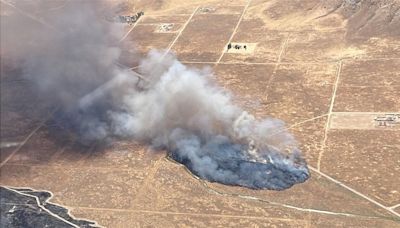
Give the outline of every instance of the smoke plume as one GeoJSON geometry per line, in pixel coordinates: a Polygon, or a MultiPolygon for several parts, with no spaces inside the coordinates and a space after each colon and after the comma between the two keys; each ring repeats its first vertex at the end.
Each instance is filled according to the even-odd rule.
{"type": "Polygon", "coordinates": [[[155,50],[150,52],[146,58],[142,59],[137,71],[148,80],[139,79],[135,73],[117,64],[121,50],[118,46],[118,40],[122,35],[122,25],[109,22],[104,19],[104,7],[100,7],[95,1],[70,1],[55,12],[46,10],[37,3],[37,8],[42,10],[30,16],[21,11],[13,15],[8,15],[1,23],[1,35],[2,57],[10,58],[23,68],[25,77],[34,83],[37,93],[59,108],[54,117],[78,134],[82,143],[97,141],[109,141],[124,138],[148,143],[153,147],[167,150],[172,158],[185,165],[196,175],[205,179],[231,185],[238,185],[252,188],[282,190],[304,181],[310,176],[305,162],[292,135],[285,128],[285,124],[280,120],[269,118],[263,120],[257,119],[233,103],[229,93],[217,85],[210,70],[190,68],[179,62],[173,54],[166,54],[155,50]]]}

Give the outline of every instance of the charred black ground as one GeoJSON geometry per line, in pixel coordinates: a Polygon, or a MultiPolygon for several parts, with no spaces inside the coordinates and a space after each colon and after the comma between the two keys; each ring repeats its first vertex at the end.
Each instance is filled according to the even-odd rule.
{"type": "Polygon", "coordinates": [[[22,227],[26,228],[49,227],[80,227],[84,228],[89,227],[100,227],[95,222],[72,218],[67,209],[61,206],[48,202],[52,195],[46,191],[38,191],[27,188],[13,188],[0,186],[1,203],[0,218],[0,227],[22,227]]]}
{"type": "Polygon", "coordinates": [[[241,144],[234,144],[228,141],[210,146],[206,144],[201,146],[203,160],[215,161],[215,171],[211,174],[199,169],[192,159],[186,152],[177,150],[169,154],[175,160],[184,165],[195,175],[203,179],[213,182],[217,182],[228,185],[240,186],[255,189],[284,190],[289,188],[296,184],[305,182],[310,176],[305,160],[300,157],[292,158],[283,156],[282,154],[275,152],[270,152],[265,154],[256,160],[249,158],[247,151],[249,146],[241,144]]]}

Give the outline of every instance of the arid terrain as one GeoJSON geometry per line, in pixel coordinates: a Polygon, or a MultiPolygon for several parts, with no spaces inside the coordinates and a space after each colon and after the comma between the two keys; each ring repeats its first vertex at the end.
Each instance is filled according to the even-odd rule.
{"type": "MultiPolygon", "coordinates": [[[[212,183],[196,178],[184,166],[169,159],[164,151],[154,151],[138,142],[121,140],[106,148],[95,145],[81,146],[73,134],[55,123],[51,118],[56,109],[34,94],[29,83],[21,77],[19,69],[2,61],[1,76],[1,167],[0,185],[7,187],[23,187],[51,192],[53,196],[49,201],[67,208],[74,217],[94,221],[105,227],[400,227],[400,2],[396,0],[248,0],[212,0],[208,1],[156,0],[152,1],[129,1],[120,8],[119,15],[133,15],[140,11],[145,13],[138,21],[127,26],[119,44],[124,48],[119,62],[134,69],[138,65],[137,53],[144,56],[149,50],[156,49],[174,52],[180,61],[191,67],[212,70],[218,84],[232,92],[235,101],[257,117],[272,117],[284,120],[298,141],[311,172],[310,179],[287,190],[281,191],[255,190],[212,183]],[[229,43],[249,46],[246,50],[227,50],[229,43]]],[[[23,17],[35,14],[35,10],[45,9],[16,8],[9,0],[1,0],[2,16],[8,13],[19,13],[23,17]]],[[[62,1],[54,1],[47,10],[62,10],[62,1]]]]}

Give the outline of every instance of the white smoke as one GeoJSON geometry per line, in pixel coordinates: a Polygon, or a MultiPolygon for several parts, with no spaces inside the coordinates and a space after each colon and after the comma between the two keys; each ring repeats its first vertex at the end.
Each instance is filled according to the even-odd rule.
{"type": "Polygon", "coordinates": [[[166,146],[170,145],[171,134],[178,128],[199,135],[203,139],[207,139],[216,135],[224,135],[237,142],[245,143],[253,139],[259,148],[263,149],[269,146],[283,150],[287,148],[291,150],[296,146],[296,141],[284,128],[284,124],[281,120],[272,119],[258,120],[233,103],[229,93],[214,83],[211,72],[189,68],[182,64],[171,54],[163,57],[163,53],[152,50],[139,67],[139,72],[149,77],[150,82],[141,88],[128,88],[121,99],[125,112],[119,113],[113,113],[112,117],[115,123],[116,130],[133,136],[138,139],[152,141],[153,145],[160,146],[166,146]],[[128,122],[129,128],[125,127],[128,122]],[[163,64],[159,63],[161,59],[163,64]]]}
{"type": "Polygon", "coordinates": [[[25,71],[25,76],[35,84],[38,94],[44,96],[60,110],[55,117],[60,119],[60,123],[66,124],[80,135],[82,142],[95,140],[108,141],[118,138],[137,140],[148,143],[154,147],[166,149],[172,158],[184,164],[197,175],[208,180],[256,188],[285,189],[296,183],[305,181],[309,175],[304,160],[300,157],[296,141],[286,129],[282,121],[270,118],[262,120],[257,119],[233,103],[229,94],[215,83],[211,71],[206,69],[200,70],[188,67],[179,62],[174,55],[152,50],[142,61],[137,71],[148,80],[140,80],[131,70],[122,68],[116,64],[121,50],[117,47],[118,25],[110,23],[99,18],[97,5],[91,1],[72,1],[64,6],[54,19],[51,15],[40,15],[41,20],[49,20],[50,27],[35,23],[35,27],[29,26],[32,21],[11,17],[2,24],[2,34],[4,29],[6,50],[2,55],[11,56],[19,62],[25,71]],[[19,39],[17,32],[23,27],[31,27],[23,38],[19,39]],[[18,43],[17,52],[11,49],[18,43]],[[19,26],[16,31],[12,26],[19,26]]]}

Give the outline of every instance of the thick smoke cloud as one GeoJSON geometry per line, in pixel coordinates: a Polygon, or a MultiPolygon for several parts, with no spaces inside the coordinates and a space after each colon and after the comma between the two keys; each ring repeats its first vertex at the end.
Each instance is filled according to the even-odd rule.
{"type": "Polygon", "coordinates": [[[185,165],[195,174],[202,178],[227,184],[244,186],[252,188],[281,190],[306,180],[309,174],[305,161],[301,157],[295,139],[286,129],[283,122],[272,118],[261,120],[255,118],[233,103],[228,92],[217,86],[210,71],[190,68],[182,64],[171,54],[166,55],[158,51],[152,51],[142,61],[137,71],[148,79],[140,80],[128,69],[121,68],[117,63],[120,52],[117,41],[121,36],[121,26],[108,22],[98,15],[105,15],[94,1],[71,1],[55,14],[46,12],[34,16],[36,20],[32,20],[25,16],[9,16],[2,24],[2,50],[2,55],[12,59],[23,67],[25,76],[35,84],[39,95],[46,96],[49,102],[60,107],[54,118],[77,132],[83,143],[95,141],[109,141],[120,138],[139,140],[149,144],[156,148],[166,149],[172,158],[185,165]]]}

